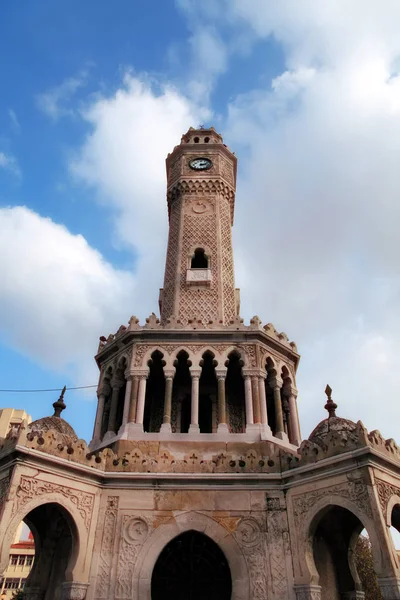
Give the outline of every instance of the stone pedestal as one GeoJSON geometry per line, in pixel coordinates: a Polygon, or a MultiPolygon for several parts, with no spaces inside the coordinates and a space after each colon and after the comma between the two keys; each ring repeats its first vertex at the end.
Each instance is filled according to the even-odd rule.
{"type": "Polygon", "coordinates": [[[294,587],[296,595],[296,600],[323,600],[321,594],[321,587],[317,585],[306,584],[308,585],[295,585],[294,587]]]}
{"type": "Polygon", "coordinates": [[[62,600],[85,600],[89,583],[70,582],[66,582],[62,584],[62,597],[61,595],[62,600]]]}
{"type": "Polygon", "coordinates": [[[389,577],[385,578],[378,578],[378,582],[381,593],[384,600],[400,600],[400,579],[393,577],[389,577]]]}

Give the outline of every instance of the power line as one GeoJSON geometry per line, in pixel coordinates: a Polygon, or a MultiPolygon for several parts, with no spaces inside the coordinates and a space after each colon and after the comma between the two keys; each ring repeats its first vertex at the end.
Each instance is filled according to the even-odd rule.
{"type": "MultiPolygon", "coordinates": [[[[0,389],[0,394],[1,392],[12,393],[26,393],[47,392],[54,392],[61,391],[64,389],[62,388],[53,388],[51,389],[0,389]]],[[[67,387],[66,390],[76,390],[92,388],[97,387],[97,383],[96,385],[81,386],[73,387],[67,387]]]]}

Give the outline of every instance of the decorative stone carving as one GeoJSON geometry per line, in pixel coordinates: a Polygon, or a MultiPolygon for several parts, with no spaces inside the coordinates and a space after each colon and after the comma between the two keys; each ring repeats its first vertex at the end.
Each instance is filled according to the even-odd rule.
{"type": "Polygon", "coordinates": [[[5,477],[3,477],[0,481],[0,515],[1,517],[2,509],[3,507],[7,498],[8,493],[10,485],[10,475],[8,472],[5,477]]]}
{"type": "Polygon", "coordinates": [[[255,600],[265,600],[267,585],[266,579],[265,548],[262,529],[258,521],[252,517],[245,517],[239,523],[236,531],[234,535],[243,551],[249,571],[249,577],[251,588],[251,598],[255,600]]]}
{"type": "Polygon", "coordinates": [[[62,585],[62,591],[61,600],[85,600],[88,587],[89,583],[67,582],[62,585]]]}
{"type": "Polygon", "coordinates": [[[389,577],[387,578],[378,578],[379,587],[384,600],[400,600],[400,580],[394,577],[389,577]]]}
{"type": "Polygon", "coordinates": [[[112,565],[113,551],[118,511],[119,497],[117,496],[110,496],[107,500],[107,504],[105,514],[104,523],[100,523],[103,529],[99,561],[99,567],[97,576],[96,598],[108,600],[109,596],[111,569],[112,565]]]}
{"type": "Polygon", "coordinates": [[[322,600],[321,591],[321,587],[316,585],[295,585],[294,587],[296,595],[296,600],[322,600]]]}
{"type": "Polygon", "coordinates": [[[286,600],[288,596],[288,586],[289,572],[287,568],[287,562],[291,563],[291,557],[288,528],[287,515],[285,506],[281,506],[280,498],[276,497],[269,498],[267,495],[266,500],[267,516],[266,514],[267,526],[268,560],[269,560],[274,600],[286,600]]]}
{"type": "Polygon", "coordinates": [[[133,571],[138,555],[143,544],[148,536],[149,530],[149,526],[146,520],[141,517],[133,517],[129,515],[124,515],[122,522],[122,534],[120,548],[120,552],[118,560],[116,590],[114,597],[123,599],[133,598],[132,585],[133,571]]]}
{"type": "Polygon", "coordinates": [[[387,506],[389,501],[392,496],[396,495],[400,497],[400,488],[390,484],[382,480],[376,479],[378,495],[383,514],[386,516],[387,506]]]}
{"type": "Polygon", "coordinates": [[[151,347],[148,345],[138,345],[135,347],[135,351],[134,366],[137,367],[142,366],[143,357],[149,349],[151,347]]]}
{"type": "Polygon", "coordinates": [[[42,481],[33,477],[21,476],[20,482],[16,494],[16,499],[13,506],[13,514],[28,503],[34,497],[50,494],[59,493],[74,504],[83,518],[87,530],[89,528],[93,510],[94,499],[94,495],[74,489],[70,487],[64,486],[49,482],[42,481]]]}
{"type": "Polygon", "coordinates": [[[363,480],[356,479],[351,481],[331,487],[323,488],[302,494],[294,497],[293,501],[293,509],[296,520],[300,521],[313,505],[321,498],[331,495],[338,495],[347,498],[353,502],[370,518],[372,518],[372,514],[367,486],[363,480]]]}

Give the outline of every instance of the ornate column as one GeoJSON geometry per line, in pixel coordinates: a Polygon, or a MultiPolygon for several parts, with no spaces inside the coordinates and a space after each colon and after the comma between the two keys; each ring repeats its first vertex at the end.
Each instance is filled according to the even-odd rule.
{"type": "Polygon", "coordinates": [[[259,389],[258,376],[253,374],[252,374],[251,378],[252,392],[253,402],[253,406],[254,424],[260,424],[261,422],[260,408],[259,389]]]}
{"type": "Polygon", "coordinates": [[[251,428],[254,423],[253,414],[253,406],[252,395],[251,380],[250,375],[244,372],[243,373],[244,381],[245,395],[245,399],[246,421],[246,431],[251,428]]]}
{"type": "Polygon", "coordinates": [[[111,405],[109,417],[107,436],[110,437],[111,435],[116,433],[116,421],[118,405],[119,395],[120,389],[125,381],[121,378],[117,376],[113,378],[111,382],[112,392],[111,405]]]}
{"type": "Polygon", "coordinates": [[[304,585],[294,585],[294,589],[296,594],[296,600],[323,600],[321,595],[322,589],[319,585],[306,584],[304,585]]]}
{"type": "Polygon", "coordinates": [[[199,420],[199,381],[201,374],[201,369],[190,369],[192,386],[191,384],[191,423],[189,429],[189,433],[200,433],[199,420]]]}
{"type": "Polygon", "coordinates": [[[132,385],[132,376],[129,371],[125,373],[126,384],[126,388],[124,400],[124,404],[122,424],[120,429],[124,428],[126,424],[128,421],[129,410],[130,406],[130,401],[132,385]]]}
{"type": "Polygon", "coordinates": [[[172,398],[173,380],[175,373],[175,369],[167,370],[164,369],[165,383],[164,407],[163,412],[163,421],[160,432],[165,433],[172,433],[171,426],[171,420],[172,398]]]}
{"type": "Polygon", "coordinates": [[[136,424],[141,426],[141,431],[143,428],[143,422],[145,403],[146,387],[148,375],[148,372],[144,373],[142,371],[139,375],[139,383],[138,396],[136,418],[136,424]]]}
{"type": "Polygon", "coordinates": [[[111,388],[106,379],[101,386],[98,391],[98,403],[95,422],[93,434],[92,444],[100,441],[101,435],[101,429],[104,410],[105,400],[106,396],[111,392],[111,388]]]}
{"type": "Polygon", "coordinates": [[[85,600],[88,587],[90,583],[66,582],[62,584],[62,589],[61,600],[85,600]]]}
{"type": "Polygon", "coordinates": [[[131,390],[130,403],[128,417],[128,423],[135,423],[136,421],[137,398],[138,398],[139,377],[134,373],[133,375],[132,386],[131,390]]]}
{"type": "Polygon", "coordinates": [[[228,427],[226,421],[226,402],[225,385],[225,381],[227,370],[226,368],[216,370],[216,375],[218,383],[218,427],[217,432],[221,432],[228,433],[228,427]]]}
{"type": "Polygon", "coordinates": [[[261,417],[261,421],[263,432],[268,435],[272,435],[271,429],[268,423],[268,419],[266,397],[266,391],[265,387],[266,373],[262,371],[258,379],[259,389],[259,397],[261,417]]]}
{"type": "Polygon", "coordinates": [[[299,424],[297,406],[296,400],[297,396],[297,390],[293,387],[289,387],[287,390],[287,395],[289,406],[289,440],[292,444],[296,445],[300,445],[301,439],[299,424]]]}
{"type": "Polygon", "coordinates": [[[381,593],[384,600],[400,600],[400,579],[393,577],[378,577],[378,582],[381,593]]]}
{"type": "Polygon", "coordinates": [[[281,390],[283,383],[283,381],[277,377],[274,377],[270,382],[271,388],[272,386],[274,396],[275,416],[276,421],[275,434],[276,437],[282,440],[288,441],[287,436],[284,431],[283,414],[282,404],[281,399],[281,390]]]}

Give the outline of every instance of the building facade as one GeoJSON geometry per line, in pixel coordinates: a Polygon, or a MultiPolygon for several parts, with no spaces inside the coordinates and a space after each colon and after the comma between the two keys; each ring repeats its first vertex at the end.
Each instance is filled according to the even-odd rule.
{"type": "Polygon", "coordinates": [[[255,315],[247,325],[241,320],[239,291],[235,288],[231,231],[234,214],[237,160],[214,129],[190,129],[166,159],[169,232],[164,284],[159,296],[160,318],[152,313],[142,326],[134,316],[112,336],[101,337],[96,359],[100,372],[93,438],[88,446],[60,415],[64,407],[64,392],[54,406],[55,414],[26,425],[3,442],[0,452],[0,574],[5,569],[12,539],[22,519],[34,533],[36,560],[24,590],[28,600],[190,599],[195,600],[360,600],[364,597],[354,560],[354,546],[362,529],[368,531],[381,591],[385,600],[400,600],[399,560],[391,539],[390,525],[400,529],[400,451],[393,440],[386,440],[376,431],[368,433],[363,425],[337,417],[329,386],[326,390],[328,418],[318,424],[307,441],[301,439],[297,407],[296,373],[300,357],[294,342],[255,315]]]}
{"type": "Polygon", "coordinates": [[[9,408],[0,409],[0,439],[5,438],[9,436],[15,435],[18,431],[22,423],[30,424],[32,420],[31,416],[27,414],[24,410],[9,408]]]}
{"type": "Polygon", "coordinates": [[[26,540],[20,540],[18,534],[18,541],[11,545],[8,564],[3,576],[2,582],[0,584],[0,598],[11,599],[17,590],[23,590],[34,561],[35,551],[35,547],[32,535],[26,540]]]}

